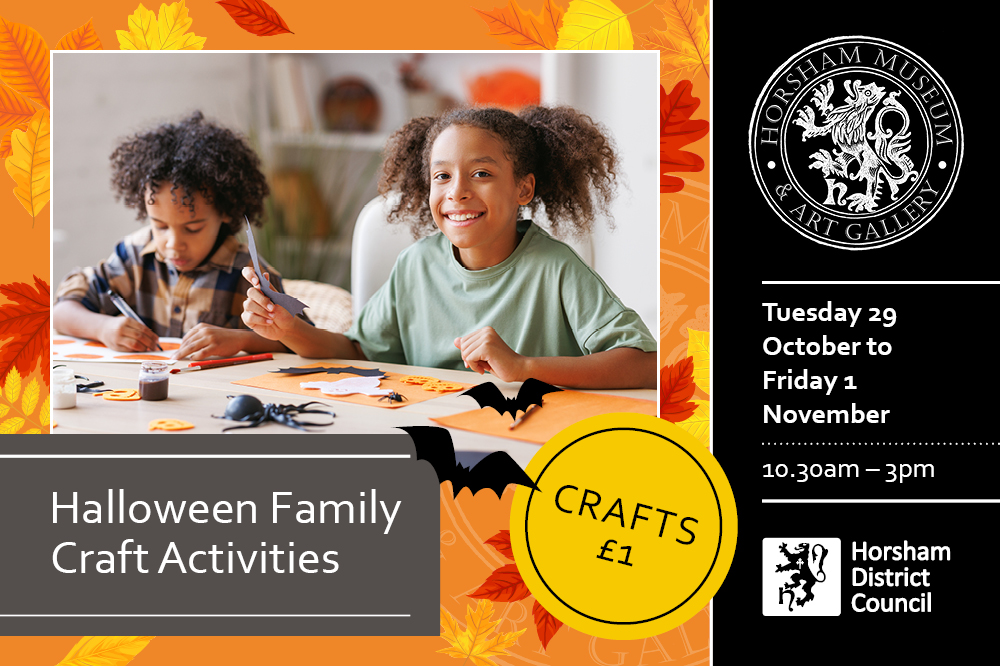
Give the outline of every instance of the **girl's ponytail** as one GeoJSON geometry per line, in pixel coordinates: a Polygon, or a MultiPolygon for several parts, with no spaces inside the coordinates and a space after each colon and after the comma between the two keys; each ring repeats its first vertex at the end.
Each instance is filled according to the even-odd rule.
{"type": "MultiPolygon", "coordinates": [[[[394,189],[405,194],[394,206],[388,215],[388,222],[413,221],[422,221],[424,226],[434,227],[429,208],[429,177],[425,171],[424,159],[425,145],[428,139],[428,131],[438,119],[434,117],[419,117],[411,120],[391,135],[386,144],[385,156],[380,172],[378,191],[384,196],[394,189]]],[[[415,238],[420,236],[421,226],[415,224],[412,229],[415,238]]]]}

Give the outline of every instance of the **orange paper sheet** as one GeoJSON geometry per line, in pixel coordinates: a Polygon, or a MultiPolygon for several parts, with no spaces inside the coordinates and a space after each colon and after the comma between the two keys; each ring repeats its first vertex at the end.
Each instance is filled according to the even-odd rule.
{"type": "Polygon", "coordinates": [[[509,427],[514,419],[508,414],[501,415],[494,409],[489,407],[444,417],[430,419],[444,426],[496,436],[543,444],[566,427],[592,416],[609,413],[626,412],[656,415],[656,405],[655,401],[601,394],[565,390],[558,392],[545,394],[541,408],[536,407],[528,417],[512,431],[509,427]]]}
{"type": "MultiPolygon", "coordinates": [[[[407,401],[401,402],[379,401],[379,396],[369,396],[361,394],[334,396],[323,394],[317,389],[304,389],[299,386],[301,382],[330,381],[357,376],[349,373],[331,374],[320,373],[305,375],[288,375],[277,373],[269,373],[243,380],[233,381],[234,384],[278,391],[306,396],[312,399],[333,400],[365,405],[371,405],[388,408],[398,408],[432,399],[446,394],[425,390],[420,386],[404,384],[398,380],[407,375],[387,372],[380,383],[380,388],[393,390],[405,397],[407,401]]],[[[299,367],[349,367],[349,366],[320,362],[299,367]]],[[[475,384],[462,384],[462,390],[450,392],[457,393],[472,388],[475,384]]]]}

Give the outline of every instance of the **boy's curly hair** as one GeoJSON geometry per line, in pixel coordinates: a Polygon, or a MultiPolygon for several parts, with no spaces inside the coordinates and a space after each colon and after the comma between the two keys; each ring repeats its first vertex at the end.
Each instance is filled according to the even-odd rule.
{"type": "Polygon", "coordinates": [[[539,203],[543,203],[553,234],[581,235],[592,229],[596,213],[604,214],[612,224],[609,206],[614,197],[619,159],[609,130],[589,117],[568,106],[551,107],[531,106],[523,109],[517,114],[498,108],[466,108],[454,110],[439,117],[425,117],[412,120],[392,135],[387,144],[379,182],[379,192],[384,195],[393,190],[401,192],[402,198],[389,213],[389,222],[409,221],[415,237],[435,227],[429,205],[431,147],[442,131],[453,125],[473,127],[489,131],[504,144],[506,156],[512,161],[515,181],[533,173],[535,177],[535,196],[527,206],[533,215],[539,203]]]}
{"type": "Polygon", "coordinates": [[[122,141],[111,155],[112,171],[112,184],[117,200],[124,200],[125,206],[138,210],[137,219],[144,220],[147,216],[146,204],[154,204],[161,184],[169,181],[172,200],[176,202],[179,191],[181,204],[194,210],[194,196],[197,191],[222,215],[231,221],[221,229],[227,235],[242,229],[244,214],[254,224],[259,225],[264,201],[269,191],[259,158],[246,139],[226,128],[206,120],[200,111],[196,111],[176,124],[163,124],[151,130],[138,133],[122,141]],[[152,191],[147,201],[145,197],[147,183],[152,191]]]}

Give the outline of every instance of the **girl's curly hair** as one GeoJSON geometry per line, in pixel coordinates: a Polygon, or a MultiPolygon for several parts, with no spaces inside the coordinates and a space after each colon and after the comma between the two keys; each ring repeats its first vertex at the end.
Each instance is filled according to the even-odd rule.
{"type": "Polygon", "coordinates": [[[533,215],[539,203],[543,203],[553,234],[579,235],[590,231],[598,211],[613,222],[609,208],[614,197],[619,159],[609,130],[589,117],[568,106],[551,107],[529,106],[515,114],[499,108],[466,108],[454,110],[439,117],[425,117],[412,120],[392,135],[388,141],[379,181],[379,192],[384,195],[393,190],[401,192],[402,198],[389,213],[389,222],[409,221],[415,237],[435,227],[429,205],[430,179],[430,155],[433,144],[442,131],[453,125],[472,127],[489,131],[504,144],[506,156],[512,161],[515,181],[533,173],[535,177],[535,197],[527,206],[533,215]]]}
{"type": "Polygon", "coordinates": [[[253,223],[259,225],[264,200],[270,192],[258,157],[245,138],[226,128],[206,120],[200,111],[196,111],[176,124],[163,124],[153,129],[136,134],[122,141],[111,155],[113,188],[117,200],[124,200],[125,206],[138,210],[137,219],[144,220],[147,216],[146,204],[154,204],[161,183],[171,182],[170,194],[175,203],[180,192],[180,203],[194,211],[194,194],[201,193],[220,215],[228,217],[231,221],[223,227],[224,233],[230,234],[242,229],[244,215],[253,223]],[[145,193],[147,184],[151,191],[147,200],[145,193]]]}

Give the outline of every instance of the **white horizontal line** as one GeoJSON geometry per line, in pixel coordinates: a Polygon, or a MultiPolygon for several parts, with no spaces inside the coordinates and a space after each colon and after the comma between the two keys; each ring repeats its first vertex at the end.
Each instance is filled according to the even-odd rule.
{"type": "Polygon", "coordinates": [[[12,614],[0,614],[0,618],[52,618],[61,617],[70,618],[113,617],[184,618],[230,617],[235,618],[251,618],[255,617],[264,618],[289,617],[302,618],[380,618],[411,617],[411,614],[26,614],[22,615],[12,614]]]}
{"type": "Polygon", "coordinates": [[[782,281],[762,281],[762,285],[975,285],[979,284],[986,285],[993,285],[1000,284],[998,281],[923,280],[868,281],[850,281],[844,280],[810,281],[803,280],[801,281],[786,280],[782,281]]]}
{"type": "Polygon", "coordinates": [[[762,504],[785,504],[794,503],[811,504],[832,503],[836,504],[843,503],[853,504],[864,503],[893,504],[906,503],[922,504],[926,503],[977,504],[993,504],[1000,503],[1000,499],[763,499],[762,504]]]}
{"type": "Polygon", "coordinates": [[[152,459],[188,459],[192,458],[237,459],[249,458],[256,459],[279,459],[284,458],[303,459],[349,458],[354,459],[363,458],[386,459],[408,459],[412,457],[408,454],[147,454],[143,455],[139,454],[0,454],[0,459],[8,458],[25,459],[115,459],[119,458],[152,459]]]}

